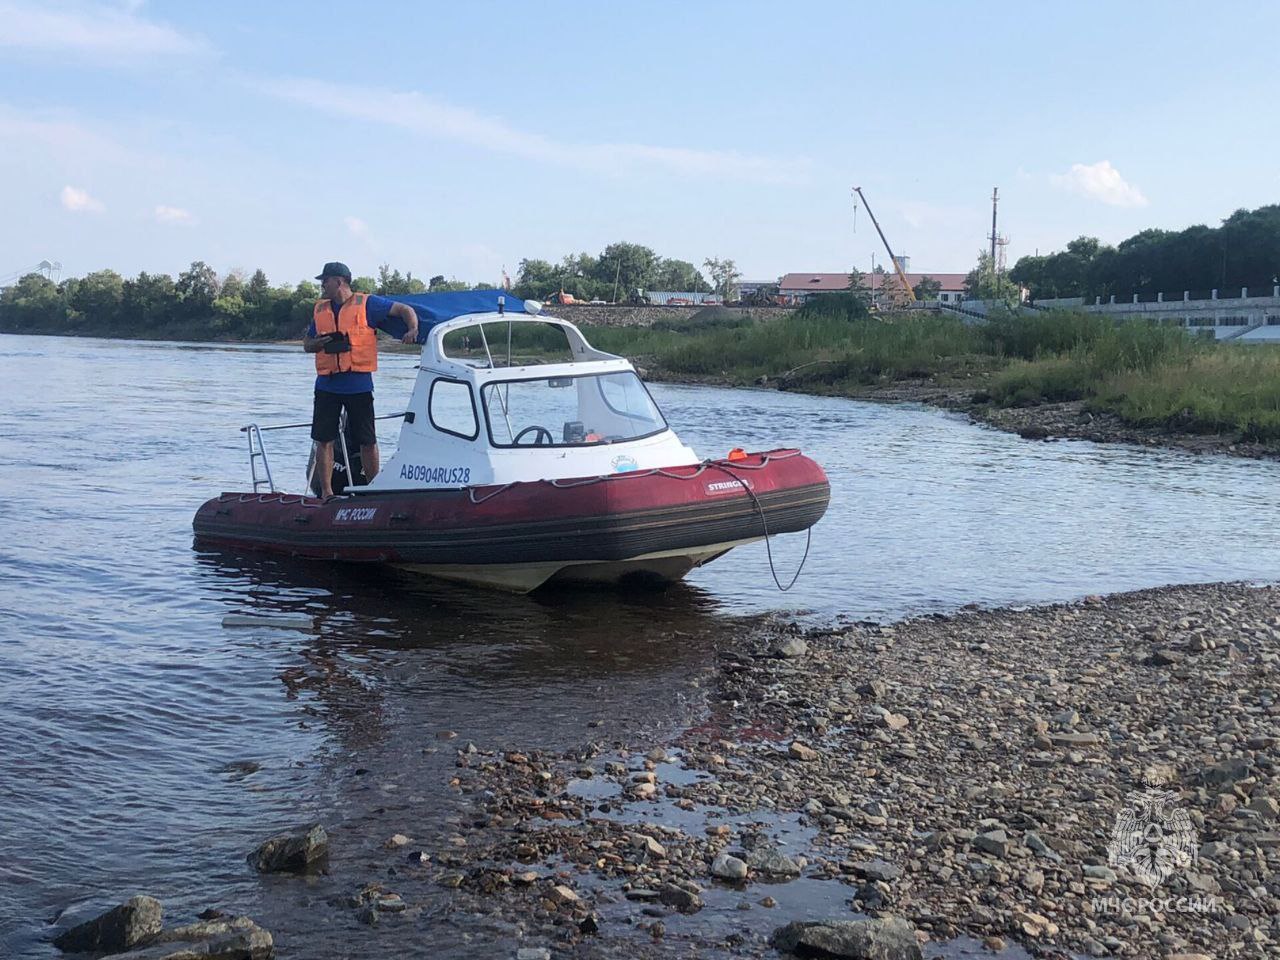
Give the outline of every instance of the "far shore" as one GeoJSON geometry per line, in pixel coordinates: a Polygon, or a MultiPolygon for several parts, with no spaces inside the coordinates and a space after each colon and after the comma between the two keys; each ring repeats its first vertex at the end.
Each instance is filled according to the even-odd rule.
{"type": "MultiPolygon", "coordinates": [[[[984,400],[979,384],[924,378],[892,379],[872,384],[830,384],[808,378],[758,377],[751,381],[729,375],[696,375],[664,369],[651,358],[632,357],[646,381],[738,389],[770,389],[819,396],[833,396],[878,403],[909,403],[930,406],[967,416],[971,422],[1018,435],[1030,441],[1082,440],[1097,443],[1115,443],[1176,450],[1199,455],[1215,454],[1253,459],[1280,459],[1280,440],[1252,441],[1235,432],[1211,433],[1185,431],[1166,426],[1136,426],[1107,411],[1088,410],[1085,401],[1041,402],[1023,406],[999,406],[984,400]]],[[[295,346],[301,349],[301,339],[267,340],[207,339],[139,336],[122,339],[150,342],[204,343],[214,345],[265,346],[295,346]]],[[[385,353],[410,354],[415,348],[382,337],[379,348],[385,353]]],[[[82,333],[59,334],[36,330],[30,335],[92,337],[82,333]]],[[[585,327],[589,337],[594,328],[585,327]]]]}

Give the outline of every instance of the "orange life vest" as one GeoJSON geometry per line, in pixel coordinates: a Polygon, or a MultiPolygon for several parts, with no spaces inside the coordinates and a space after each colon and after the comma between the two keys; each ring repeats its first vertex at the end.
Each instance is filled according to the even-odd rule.
{"type": "Polygon", "coordinates": [[[347,334],[350,339],[351,351],[333,354],[321,351],[314,354],[317,374],[328,375],[341,372],[362,372],[371,373],[377,370],[377,338],[375,330],[367,325],[365,295],[353,294],[341,307],[336,320],[329,299],[320,299],[314,306],[313,317],[317,336],[339,332],[347,334]]]}

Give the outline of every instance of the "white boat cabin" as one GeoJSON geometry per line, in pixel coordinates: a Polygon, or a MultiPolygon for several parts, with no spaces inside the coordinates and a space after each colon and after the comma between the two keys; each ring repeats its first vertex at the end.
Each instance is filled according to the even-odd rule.
{"type": "Polygon", "coordinates": [[[435,323],[426,330],[418,376],[407,407],[396,453],[385,458],[380,472],[369,485],[347,488],[347,494],[379,493],[391,490],[451,489],[526,481],[568,479],[698,463],[700,458],[673,433],[629,360],[593,348],[573,323],[539,314],[540,304],[525,300],[522,311],[472,313],[435,323]]]}

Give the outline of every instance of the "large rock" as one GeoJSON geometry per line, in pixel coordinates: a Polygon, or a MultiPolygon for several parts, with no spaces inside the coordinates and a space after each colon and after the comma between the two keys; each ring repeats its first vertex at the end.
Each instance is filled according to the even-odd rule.
{"type": "Polygon", "coordinates": [[[162,929],[162,906],[158,900],[148,896],[135,896],[94,919],[67,930],[53,941],[57,948],[65,952],[92,952],[113,953],[129,949],[159,934],[162,929]]]}
{"type": "Polygon", "coordinates": [[[1234,757],[1206,767],[1200,770],[1197,775],[1197,781],[1206,786],[1221,786],[1230,784],[1248,777],[1252,770],[1252,765],[1248,759],[1240,757],[1234,757]]]}
{"type": "Polygon", "coordinates": [[[248,862],[259,872],[304,872],[323,860],[328,855],[328,839],[325,830],[318,824],[314,824],[299,833],[278,835],[267,840],[247,857],[248,862]]]}
{"type": "Polygon", "coordinates": [[[803,957],[844,958],[851,960],[922,960],[922,953],[912,925],[902,918],[892,917],[848,921],[794,922],[775,930],[770,942],[776,949],[803,957]]]}
{"type": "Polygon", "coordinates": [[[660,886],[658,899],[662,904],[673,907],[682,913],[695,913],[703,908],[704,902],[698,894],[672,883],[667,883],[660,886]]]}
{"type": "Polygon", "coordinates": [[[710,868],[710,872],[715,876],[725,880],[738,881],[746,879],[748,875],[748,866],[743,860],[723,852],[716,856],[710,868]]]}
{"type": "Polygon", "coordinates": [[[794,860],[772,845],[762,845],[749,852],[746,859],[746,864],[751,868],[766,876],[773,877],[792,877],[799,876],[802,868],[794,860]]]}
{"type": "Polygon", "coordinates": [[[902,869],[879,858],[852,864],[850,868],[853,873],[866,879],[874,881],[892,882],[901,876],[902,869]]]}
{"type": "Polygon", "coordinates": [[[778,647],[775,654],[778,658],[791,659],[802,657],[807,654],[808,650],[806,641],[800,638],[793,637],[787,640],[778,647]]]}
{"type": "Polygon", "coordinates": [[[268,960],[275,955],[272,935],[246,917],[224,917],[166,930],[142,948],[123,954],[114,955],[109,960],[268,960]]]}

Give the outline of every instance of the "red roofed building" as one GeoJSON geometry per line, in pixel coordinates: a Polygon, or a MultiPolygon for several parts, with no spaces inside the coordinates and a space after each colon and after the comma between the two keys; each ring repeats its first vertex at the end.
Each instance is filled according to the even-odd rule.
{"type": "MultiPolygon", "coordinates": [[[[779,295],[795,303],[801,303],[809,294],[847,291],[849,284],[849,273],[789,273],[779,280],[779,295]]],[[[964,298],[964,283],[966,274],[944,273],[908,273],[906,277],[913,288],[923,279],[928,277],[940,283],[942,289],[936,298],[944,302],[958,302],[964,298]]],[[[864,278],[875,299],[879,300],[881,285],[886,277],[893,277],[896,282],[896,274],[864,273],[864,278]]]]}

